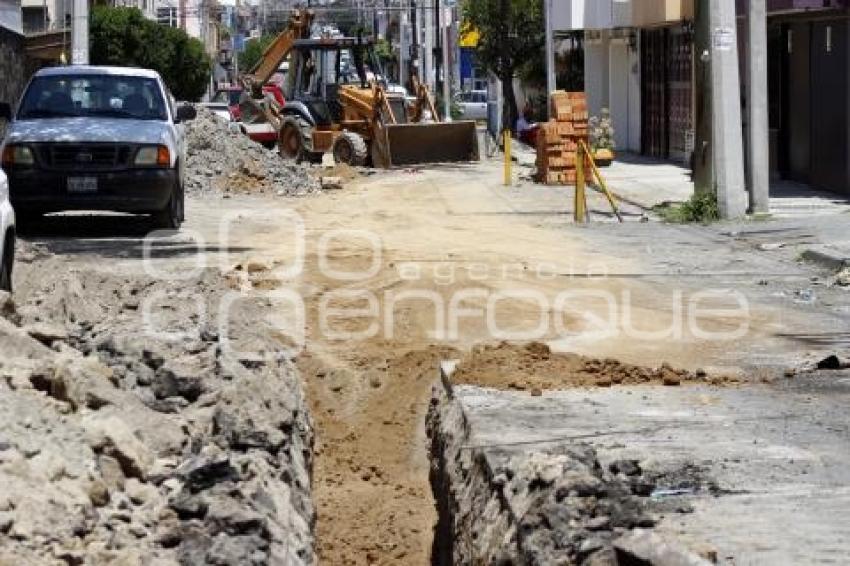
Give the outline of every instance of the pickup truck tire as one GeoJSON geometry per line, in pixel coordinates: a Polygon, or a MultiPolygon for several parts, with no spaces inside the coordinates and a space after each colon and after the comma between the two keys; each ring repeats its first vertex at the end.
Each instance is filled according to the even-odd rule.
{"type": "Polygon", "coordinates": [[[14,260],[14,237],[11,232],[6,235],[3,244],[2,263],[0,263],[0,291],[12,292],[12,275],[14,260]]]}
{"type": "Polygon", "coordinates": [[[365,166],[368,156],[368,147],[363,137],[356,133],[352,132],[344,132],[335,140],[333,148],[333,155],[336,163],[344,163],[351,166],[365,166]]]}
{"type": "Polygon", "coordinates": [[[164,209],[155,213],[153,217],[154,226],[158,229],[173,230],[179,229],[184,217],[185,201],[184,194],[182,188],[178,183],[174,189],[168,203],[164,209]]]}

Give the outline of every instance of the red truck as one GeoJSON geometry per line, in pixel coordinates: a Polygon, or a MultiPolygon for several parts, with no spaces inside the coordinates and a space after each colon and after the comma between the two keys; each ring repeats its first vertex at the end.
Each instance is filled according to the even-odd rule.
{"type": "MultiPolygon", "coordinates": [[[[249,124],[243,123],[239,103],[243,90],[241,86],[220,87],[208,102],[200,104],[224,120],[238,124],[241,131],[253,140],[268,147],[274,147],[277,142],[277,133],[269,123],[249,124]]],[[[269,83],[263,86],[263,92],[267,95],[273,97],[276,102],[282,106],[286,102],[281,89],[277,84],[269,83]]]]}

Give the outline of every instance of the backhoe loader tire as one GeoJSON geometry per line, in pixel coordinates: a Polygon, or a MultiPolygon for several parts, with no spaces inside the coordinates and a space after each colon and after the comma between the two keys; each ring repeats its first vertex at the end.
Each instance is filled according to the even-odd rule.
{"type": "Polygon", "coordinates": [[[364,166],[368,158],[368,147],[363,137],[356,133],[352,132],[343,132],[336,140],[333,147],[333,155],[336,163],[344,163],[351,166],[364,166]]]}
{"type": "Polygon", "coordinates": [[[294,160],[299,163],[306,161],[313,163],[321,162],[322,154],[312,152],[307,149],[312,136],[312,127],[305,119],[298,117],[290,117],[285,119],[282,124],[279,139],[279,152],[282,157],[294,160]]]}

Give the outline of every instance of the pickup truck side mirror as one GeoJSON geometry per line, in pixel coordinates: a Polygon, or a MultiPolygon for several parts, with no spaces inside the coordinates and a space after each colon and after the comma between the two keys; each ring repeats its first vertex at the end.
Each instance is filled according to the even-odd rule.
{"type": "Polygon", "coordinates": [[[197,114],[196,110],[192,105],[185,104],[178,107],[176,113],[176,122],[181,122],[190,121],[196,118],[197,114]]]}
{"type": "Polygon", "coordinates": [[[12,117],[12,111],[11,106],[7,103],[0,103],[0,119],[7,121],[11,121],[12,117]]]}

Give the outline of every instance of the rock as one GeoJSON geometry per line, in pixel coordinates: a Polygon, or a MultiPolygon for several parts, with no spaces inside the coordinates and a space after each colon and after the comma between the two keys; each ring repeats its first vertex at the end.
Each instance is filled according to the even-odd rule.
{"type": "Polygon", "coordinates": [[[841,359],[836,355],[832,354],[818,361],[816,365],[817,369],[822,370],[835,370],[844,369],[850,367],[850,363],[841,359]]]}
{"type": "Polygon", "coordinates": [[[663,370],[662,375],[662,384],[666,386],[679,386],[681,383],[681,376],[673,371],[667,370],[663,370]]]}
{"type": "Polygon", "coordinates": [[[65,329],[57,325],[45,322],[37,322],[25,326],[24,331],[28,333],[31,337],[48,346],[52,345],[55,341],[66,341],[69,335],[65,329]]]}
{"type": "Polygon", "coordinates": [[[203,393],[203,376],[209,373],[208,369],[204,368],[198,356],[185,356],[175,360],[169,360],[157,370],[152,382],[152,388],[157,399],[165,399],[173,397],[181,397],[192,403],[203,393]]]}
{"type": "Polygon", "coordinates": [[[215,537],[206,554],[206,564],[215,565],[258,565],[270,563],[267,554],[264,550],[268,547],[268,542],[255,535],[232,537],[221,534],[215,537]]]}
{"type": "Polygon", "coordinates": [[[100,480],[94,480],[89,484],[88,495],[93,505],[97,507],[102,507],[108,504],[110,499],[109,491],[105,483],[100,480]]]}
{"type": "Polygon", "coordinates": [[[82,423],[89,437],[89,443],[95,451],[104,453],[117,459],[125,476],[145,479],[153,461],[153,456],[145,444],[136,437],[126,423],[116,416],[104,417],[94,413],[84,418],[82,423]]]}
{"type": "Polygon", "coordinates": [[[2,511],[0,514],[0,533],[8,533],[14,523],[14,515],[10,512],[6,511],[2,511]]]}
{"type": "Polygon", "coordinates": [[[619,563],[626,564],[650,564],[654,566],[711,566],[710,562],[696,555],[648,530],[636,529],[614,541],[614,548],[619,563]]]}
{"type": "Polygon", "coordinates": [[[183,462],[174,470],[174,474],[183,480],[192,491],[198,491],[209,488],[219,482],[233,480],[236,476],[236,471],[231,465],[229,456],[224,453],[212,455],[198,455],[183,462]]]}
{"type": "Polygon", "coordinates": [[[610,517],[606,516],[599,516],[591,519],[584,524],[585,528],[591,531],[607,530],[610,526],[610,517]]]}
{"type": "Polygon", "coordinates": [[[339,190],[343,189],[343,182],[341,178],[342,177],[334,176],[321,177],[321,188],[324,190],[339,190]]]}
{"type": "Polygon", "coordinates": [[[263,262],[256,260],[249,260],[244,266],[245,271],[250,274],[254,274],[264,272],[270,270],[267,264],[263,262]]]}
{"type": "Polygon", "coordinates": [[[155,487],[141,482],[135,478],[129,478],[126,483],[124,490],[130,500],[135,504],[142,505],[154,499],[158,493],[155,487]]]}
{"type": "Polygon", "coordinates": [[[203,519],[207,513],[208,507],[208,503],[206,497],[202,494],[194,494],[185,488],[169,501],[170,508],[176,512],[180,519],[187,520],[196,518],[203,519]]]}
{"type": "Polygon", "coordinates": [[[231,499],[214,499],[210,503],[205,522],[212,527],[214,533],[224,532],[230,535],[245,535],[252,534],[261,535],[266,532],[265,517],[244,504],[231,499]]]}
{"type": "Polygon", "coordinates": [[[5,318],[16,324],[18,320],[15,302],[11,294],[6,291],[0,291],[0,317],[5,318]]]}
{"type": "Polygon", "coordinates": [[[111,491],[116,491],[123,490],[125,485],[125,477],[118,460],[111,456],[104,454],[99,454],[97,460],[102,480],[111,491]]]}
{"type": "Polygon", "coordinates": [[[642,471],[638,460],[632,460],[624,459],[612,462],[609,466],[610,472],[614,474],[622,474],[628,476],[636,476],[641,475],[642,471]]]}

